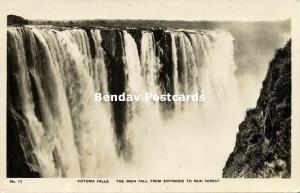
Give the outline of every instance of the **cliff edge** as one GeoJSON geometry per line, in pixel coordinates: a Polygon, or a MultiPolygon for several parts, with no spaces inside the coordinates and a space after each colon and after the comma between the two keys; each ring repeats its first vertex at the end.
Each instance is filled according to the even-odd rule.
{"type": "Polygon", "coordinates": [[[266,78],[263,83],[259,98],[256,107],[247,111],[245,119],[239,126],[239,131],[236,137],[236,141],[234,150],[230,155],[223,170],[223,178],[267,178],[276,177],[289,178],[291,175],[291,39],[284,48],[276,50],[274,57],[270,63],[266,78]]]}

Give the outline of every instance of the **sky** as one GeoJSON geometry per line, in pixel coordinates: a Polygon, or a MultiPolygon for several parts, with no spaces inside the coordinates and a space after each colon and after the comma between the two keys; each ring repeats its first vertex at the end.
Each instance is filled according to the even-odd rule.
{"type": "Polygon", "coordinates": [[[13,14],[21,16],[28,19],[45,19],[49,20],[80,19],[151,19],[174,20],[237,20],[244,21],[273,20],[282,20],[290,18],[295,1],[291,0],[281,1],[283,0],[219,0],[159,0],[85,0],[55,0],[49,1],[25,0],[0,0],[0,7],[2,14],[13,14]]]}

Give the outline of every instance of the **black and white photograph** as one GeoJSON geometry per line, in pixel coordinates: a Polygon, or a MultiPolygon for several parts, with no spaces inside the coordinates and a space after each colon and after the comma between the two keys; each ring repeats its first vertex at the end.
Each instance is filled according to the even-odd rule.
{"type": "MultiPolygon", "coordinates": [[[[267,15],[261,19],[244,19],[242,11],[233,14],[241,14],[240,18],[223,17],[219,6],[220,17],[201,17],[201,9],[204,15],[208,12],[195,1],[175,1],[165,2],[135,1],[95,1],[87,2],[67,1],[58,6],[59,2],[33,6],[38,9],[29,11],[34,1],[22,4],[25,8],[10,5],[10,11],[5,12],[5,32],[1,55],[5,59],[2,74],[5,98],[3,109],[7,115],[0,120],[5,123],[3,148],[5,152],[3,159],[7,183],[13,183],[9,178],[25,184],[27,179],[34,182],[37,177],[46,180],[72,179],[76,183],[82,182],[89,188],[89,183],[125,183],[133,189],[134,184],[164,184],[169,187],[173,184],[217,186],[224,181],[270,179],[290,181],[299,168],[292,161],[299,154],[293,154],[293,140],[292,134],[296,128],[292,127],[292,90],[292,72],[292,50],[294,42],[293,29],[294,22],[292,14],[275,14],[281,4],[276,1],[272,15],[261,3],[252,4],[267,15]],[[69,5],[77,9],[66,9],[69,5]],[[85,5],[80,13],[80,5],[85,5]]],[[[124,192],[126,188],[119,187],[115,192],[124,192]]],[[[206,9],[211,9],[216,3],[211,2],[206,9]]],[[[224,7],[224,13],[230,16],[230,11],[224,7]]],[[[103,187],[98,192],[112,191],[103,187]]],[[[159,191],[175,191],[167,188],[159,191]]],[[[197,192],[203,190],[188,188],[197,192]]],[[[138,189],[142,192],[152,189],[138,189]]]]}

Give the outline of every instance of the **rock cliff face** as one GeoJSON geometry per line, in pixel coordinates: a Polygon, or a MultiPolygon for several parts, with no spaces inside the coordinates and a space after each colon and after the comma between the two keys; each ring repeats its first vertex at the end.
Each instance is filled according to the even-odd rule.
{"type": "Polygon", "coordinates": [[[7,125],[7,151],[10,152],[7,156],[7,177],[24,177],[33,178],[40,177],[39,170],[39,165],[37,161],[36,157],[32,152],[32,146],[29,142],[32,137],[28,135],[29,126],[19,113],[15,111],[11,108],[7,108],[7,113],[8,121],[13,124],[7,125]]]}
{"type": "Polygon", "coordinates": [[[256,107],[247,111],[245,119],[239,126],[239,131],[236,137],[236,142],[234,150],[230,155],[223,170],[223,178],[235,178],[239,177],[250,178],[265,178],[276,177],[289,178],[291,174],[291,41],[289,41],[285,47],[281,49],[277,49],[274,57],[270,64],[266,77],[264,81],[256,107]]]}

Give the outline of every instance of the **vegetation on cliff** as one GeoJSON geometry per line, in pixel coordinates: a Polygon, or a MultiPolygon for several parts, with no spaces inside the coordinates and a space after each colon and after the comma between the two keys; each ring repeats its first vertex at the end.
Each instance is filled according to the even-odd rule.
{"type": "Polygon", "coordinates": [[[273,60],[270,63],[266,78],[263,83],[259,98],[256,107],[247,111],[245,119],[239,126],[239,131],[236,137],[236,142],[234,150],[229,157],[223,170],[223,178],[230,178],[242,177],[247,178],[261,178],[277,177],[288,178],[291,174],[291,39],[284,48],[276,50],[273,60]]]}
{"type": "Polygon", "coordinates": [[[16,26],[21,25],[28,25],[29,23],[29,21],[19,16],[13,15],[8,15],[7,18],[7,25],[18,25],[16,26]]]}

